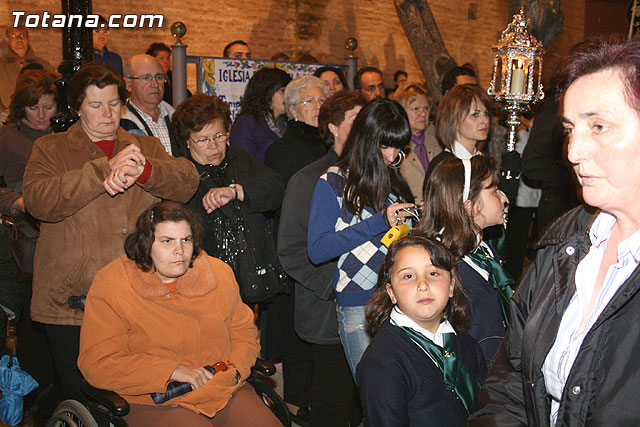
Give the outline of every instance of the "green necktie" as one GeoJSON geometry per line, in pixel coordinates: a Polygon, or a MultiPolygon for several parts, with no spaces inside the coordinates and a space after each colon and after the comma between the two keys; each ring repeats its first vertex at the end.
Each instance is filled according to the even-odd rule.
{"type": "Polygon", "coordinates": [[[499,292],[501,307],[506,324],[509,325],[509,308],[510,300],[514,292],[511,287],[514,281],[496,260],[489,253],[481,244],[474,252],[467,255],[472,261],[476,265],[488,273],[488,284],[499,292]]]}
{"type": "Polygon", "coordinates": [[[432,341],[411,327],[399,327],[413,340],[421,346],[436,363],[442,372],[445,389],[450,390],[454,390],[462,402],[469,415],[476,410],[476,401],[481,385],[477,378],[466,370],[462,363],[458,363],[456,355],[456,335],[453,333],[443,333],[443,347],[438,346],[432,341]]]}

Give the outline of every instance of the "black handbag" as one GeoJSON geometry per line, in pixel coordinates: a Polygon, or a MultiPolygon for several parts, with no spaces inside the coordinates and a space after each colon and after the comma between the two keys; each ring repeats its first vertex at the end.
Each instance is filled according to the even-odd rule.
{"type": "Polygon", "coordinates": [[[234,233],[234,238],[229,240],[228,250],[234,255],[230,265],[234,271],[243,301],[248,304],[265,303],[274,299],[278,294],[289,293],[288,282],[288,277],[282,268],[277,258],[277,254],[272,235],[265,224],[257,230],[246,230],[242,215],[242,209],[237,201],[232,201],[235,215],[231,216],[226,208],[220,210],[228,221],[234,233]],[[262,246],[261,250],[257,249],[262,246]]]}

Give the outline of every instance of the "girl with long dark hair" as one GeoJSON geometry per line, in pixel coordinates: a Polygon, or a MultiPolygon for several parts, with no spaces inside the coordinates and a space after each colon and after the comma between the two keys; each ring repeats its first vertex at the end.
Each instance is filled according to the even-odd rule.
{"type": "Polygon", "coordinates": [[[360,112],[354,122],[343,152],[336,165],[331,167],[318,181],[313,196],[308,233],[308,251],[310,259],[315,265],[337,258],[337,265],[333,284],[336,296],[340,337],[351,369],[354,374],[356,366],[369,342],[365,329],[365,306],[376,284],[377,274],[387,250],[380,240],[391,226],[399,225],[411,214],[403,209],[411,208],[413,200],[409,188],[401,177],[397,168],[402,159],[401,150],[410,140],[410,127],[405,111],[397,102],[381,99],[369,103],[360,112]]]}

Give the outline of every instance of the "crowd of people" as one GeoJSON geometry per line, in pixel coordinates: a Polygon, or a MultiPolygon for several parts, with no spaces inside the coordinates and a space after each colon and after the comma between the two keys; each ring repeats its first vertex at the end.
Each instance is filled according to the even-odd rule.
{"type": "MultiPolygon", "coordinates": [[[[640,418],[632,399],[638,384],[633,350],[640,342],[634,320],[639,316],[640,220],[634,203],[640,180],[636,162],[640,152],[640,42],[591,39],[577,45],[562,64],[531,129],[521,128],[523,171],[515,185],[538,190],[539,216],[528,217],[527,231],[513,230],[507,207],[526,205],[503,175],[506,158],[496,143],[499,112],[468,66],[457,67],[445,74],[440,101],[401,70],[393,75],[397,87],[388,94],[381,70],[368,66],[357,70],[351,90],[341,69],[327,66],[295,79],[279,68],[261,68],[249,80],[234,123],[227,104],[214,95],[194,94],[178,105],[171,105],[170,49],[160,42],[125,61],[107,49],[108,30],[94,31],[94,61],[81,66],[68,83],[67,101],[77,121],[65,132],[53,133],[50,122],[57,110],[56,73],[29,48],[27,28],[9,28],[6,34],[10,52],[0,60],[0,108],[8,121],[0,129],[0,215],[11,228],[0,226],[0,307],[17,326],[22,367],[41,384],[30,401],[44,421],[61,399],[84,399],[81,382],[120,393],[132,406],[125,420],[131,425],[280,425],[246,381],[258,356],[283,363],[283,398],[295,423],[302,426],[546,425],[635,424],[640,418]],[[157,405],[152,398],[172,381],[188,383],[192,391],[157,405]],[[68,305],[69,298],[86,296],[85,310],[68,305]]],[[[249,45],[239,39],[225,46],[224,57],[251,59],[249,45]]]]}

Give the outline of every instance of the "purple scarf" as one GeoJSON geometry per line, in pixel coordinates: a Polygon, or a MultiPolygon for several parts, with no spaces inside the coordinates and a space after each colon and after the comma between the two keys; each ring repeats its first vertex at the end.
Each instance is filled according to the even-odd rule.
{"type": "Polygon", "coordinates": [[[419,135],[412,134],[411,139],[414,144],[415,144],[414,153],[416,155],[425,171],[427,170],[429,163],[428,155],[427,150],[424,144],[423,145],[425,131],[421,131],[419,135]]]}

